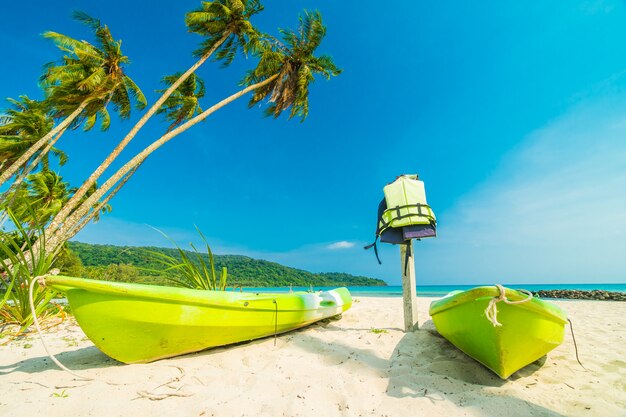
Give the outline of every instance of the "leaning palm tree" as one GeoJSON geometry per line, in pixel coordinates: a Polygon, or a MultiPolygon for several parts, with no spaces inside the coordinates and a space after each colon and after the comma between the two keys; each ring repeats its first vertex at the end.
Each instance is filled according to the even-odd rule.
{"type": "Polygon", "coordinates": [[[57,47],[66,54],[60,64],[48,64],[41,80],[46,93],[46,102],[52,110],[52,116],[62,120],[59,124],[38,140],[0,175],[0,186],[19,171],[36,152],[45,147],[50,140],[70,127],[76,127],[84,122],[84,130],[90,130],[100,119],[102,128],[106,130],[111,122],[107,109],[110,103],[123,119],[129,117],[133,102],[137,109],[144,109],[146,102],[143,93],[125,72],[125,65],[129,63],[129,59],[121,53],[121,41],[114,40],[108,27],[101,25],[100,21],[78,11],[74,17],[91,28],[94,32],[97,41],[95,46],[85,41],[79,41],[67,36],[54,32],[45,32],[44,37],[52,40],[57,47]]]}
{"type": "Polygon", "coordinates": [[[164,135],[135,156],[107,180],[100,188],[69,216],[60,228],[50,231],[50,251],[65,241],[68,235],[76,233],[75,227],[81,223],[81,219],[89,215],[90,210],[97,205],[99,200],[123,178],[128,180],[127,175],[139,165],[151,154],[167,142],[206,118],[219,109],[250,92],[255,92],[250,101],[251,106],[265,99],[270,103],[269,113],[276,117],[291,107],[290,117],[299,116],[304,120],[308,114],[308,86],[314,79],[314,74],[319,74],[328,79],[339,74],[341,70],[337,68],[329,56],[313,56],[325,35],[326,30],[319,12],[306,13],[300,18],[298,30],[281,30],[284,43],[269,37],[258,45],[255,52],[261,56],[257,67],[246,76],[242,82],[246,87],[223,100],[164,135]]]}
{"type": "Polygon", "coordinates": [[[188,13],[185,22],[189,30],[204,37],[200,47],[193,53],[199,59],[175,80],[171,80],[171,84],[116,147],[79,188],[74,196],[52,221],[48,228],[48,232],[56,230],[66,219],[70,212],[75,209],[87,191],[121,153],[128,144],[153,115],[158,112],[161,107],[176,90],[204,63],[215,54],[215,59],[222,61],[224,65],[229,65],[240,51],[246,53],[255,49],[260,35],[250,22],[251,17],[264,9],[259,0],[217,0],[210,2],[202,2],[201,8],[188,13]]]}
{"type": "MultiPolygon", "coordinates": [[[[100,214],[110,212],[111,208],[108,203],[126,183],[132,176],[141,164],[139,164],[129,171],[118,183],[101,201],[97,203],[89,213],[81,219],[79,223],[69,232],[64,237],[64,242],[72,238],[83,228],[90,222],[93,220],[97,222],[99,220],[100,214]]],[[[83,201],[91,195],[91,193],[83,197],[83,201]]]]}

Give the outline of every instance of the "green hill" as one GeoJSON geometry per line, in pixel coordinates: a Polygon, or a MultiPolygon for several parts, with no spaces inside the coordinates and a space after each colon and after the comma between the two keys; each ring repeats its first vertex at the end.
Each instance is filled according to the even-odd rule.
{"type": "MultiPolygon", "coordinates": [[[[167,278],[168,274],[163,272],[153,272],[164,268],[148,252],[160,252],[179,259],[177,249],[150,247],[137,247],[106,245],[89,244],[77,242],[68,242],[68,247],[80,260],[81,266],[72,270],[75,275],[81,275],[94,278],[123,281],[146,282],[163,284],[168,282],[167,278]]],[[[228,269],[228,286],[258,287],[301,286],[383,286],[387,285],[383,280],[343,273],[315,273],[284,266],[276,263],[238,255],[215,255],[215,262],[216,268],[219,272],[223,266],[228,269]]],[[[187,255],[196,256],[191,251],[187,255]]],[[[202,255],[207,259],[208,255],[202,255]]]]}

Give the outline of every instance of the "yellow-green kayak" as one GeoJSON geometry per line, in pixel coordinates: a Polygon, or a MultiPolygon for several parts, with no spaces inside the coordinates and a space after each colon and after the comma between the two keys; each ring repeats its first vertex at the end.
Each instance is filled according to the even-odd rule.
{"type": "Polygon", "coordinates": [[[253,293],[198,290],[183,288],[111,282],[60,276],[50,276],[46,278],[47,285],[66,294],[73,313],[84,332],[97,347],[110,357],[125,363],[142,363],[202,350],[207,348],[241,342],[285,332],[305,326],[322,319],[340,314],[350,308],[353,301],[348,290],[343,288],[322,292],[309,293],[259,294],[253,293]]]}
{"type": "MultiPolygon", "coordinates": [[[[491,300],[500,296],[500,290],[495,286],[484,286],[465,291],[456,291],[431,303],[430,314],[435,326],[439,333],[466,354],[481,363],[501,377],[505,379],[518,370],[542,357],[562,343],[567,316],[557,305],[535,298],[516,304],[508,304],[503,301],[497,302],[497,321],[501,326],[495,326],[488,318],[485,312],[491,300]]],[[[506,299],[514,302],[526,299],[527,295],[511,289],[505,288],[506,299]]]]}

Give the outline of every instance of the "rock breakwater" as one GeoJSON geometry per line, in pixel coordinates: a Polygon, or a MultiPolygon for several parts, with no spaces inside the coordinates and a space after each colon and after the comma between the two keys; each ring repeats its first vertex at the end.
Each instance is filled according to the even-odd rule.
{"type": "Polygon", "coordinates": [[[596,300],[615,301],[626,301],[626,293],[601,290],[541,290],[533,293],[533,295],[542,298],[576,299],[596,300]]]}

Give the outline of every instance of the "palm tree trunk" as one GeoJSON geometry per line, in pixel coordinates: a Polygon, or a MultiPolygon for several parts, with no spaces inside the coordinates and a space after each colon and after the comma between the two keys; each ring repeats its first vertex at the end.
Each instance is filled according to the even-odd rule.
{"type": "Polygon", "coordinates": [[[215,52],[232,33],[226,32],[221,39],[216,42],[209,51],[205,54],[192,66],[172,84],[154,104],[142,117],[126,136],[88,178],[70,199],[62,209],[53,219],[48,227],[52,232],[59,227],[62,220],[68,216],[81,202],[81,200],[90,188],[118,156],[139,131],[147,122],[159,109],[169,96],[215,52]]]}
{"type": "Polygon", "coordinates": [[[167,133],[140,152],[122,167],[113,175],[75,210],[57,230],[49,230],[50,235],[49,242],[54,243],[53,247],[71,230],[75,227],[80,220],[89,212],[90,208],[96,204],[98,200],[130,171],[144,161],[148,156],[170,140],[207,118],[211,114],[244,95],[273,81],[280,74],[275,75],[261,82],[251,85],[221,101],[177,128],[167,133]]]}
{"type": "Polygon", "coordinates": [[[15,174],[26,162],[54,136],[61,131],[66,129],[80,114],[84,110],[88,103],[86,99],[80,104],[78,108],[67,117],[57,126],[53,128],[50,132],[40,139],[34,144],[9,167],[0,176],[0,187],[15,174]]]}
{"type": "MultiPolygon", "coordinates": [[[[96,205],[92,211],[85,217],[71,230],[59,239],[56,246],[58,247],[73,237],[89,223],[111,199],[125,184],[139,167],[142,164],[139,164],[132,169],[102,201],[96,205]]],[[[50,250],[54,250],[51,247],[50,250]]]]}
{"type": "Polygon", "coordinates": [[[39,164],[42,159],[48,154],[50,150],[54,145],[66,131],[68,127],[65,127],[56,137],[51,140],[48,144],[37,156],[20,174],[12,184],[10,188],[6,191],[4,195],[0,200],[0,201],[4,200],[4,196],[8,195],[12,191],[16,190],[23,181],[39,164]]]}

